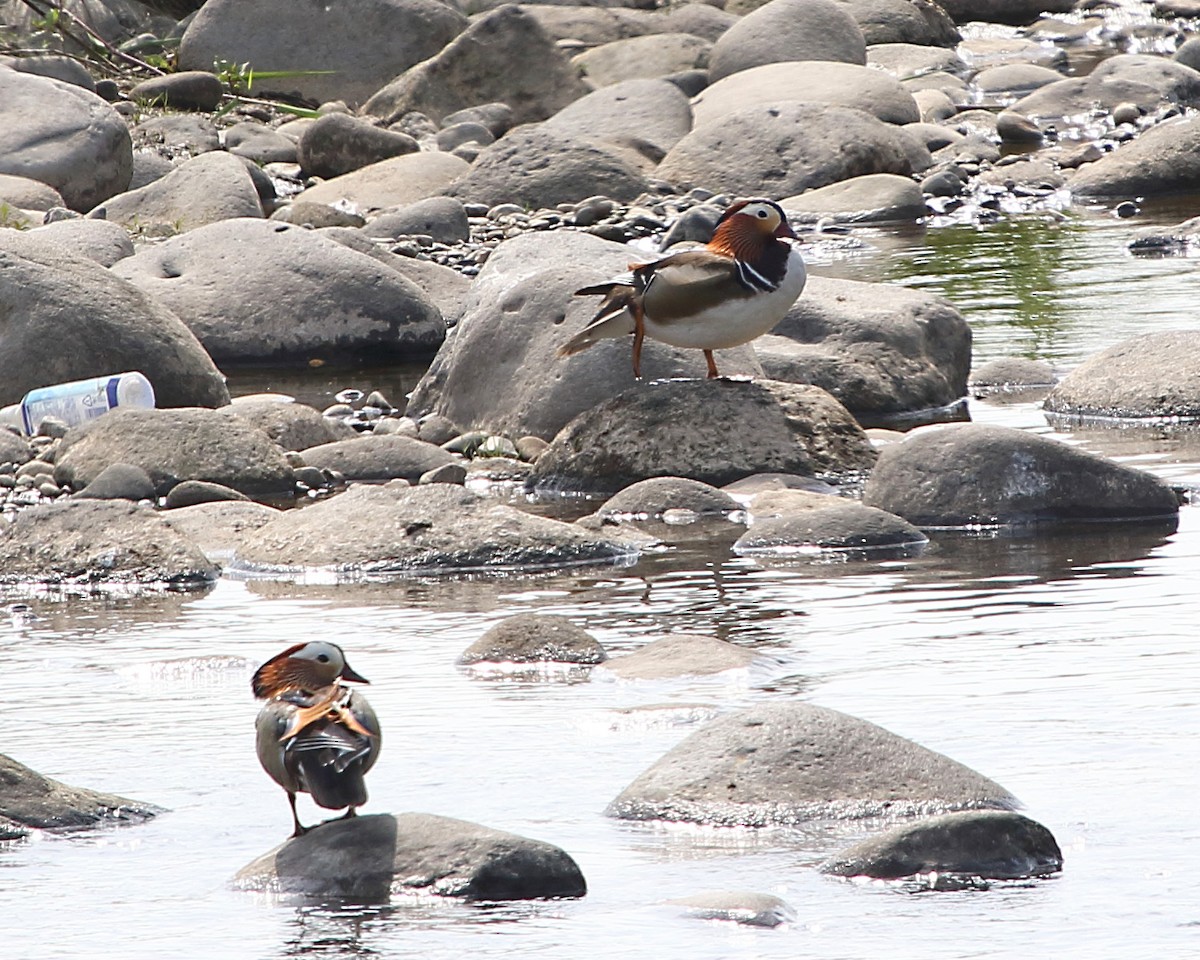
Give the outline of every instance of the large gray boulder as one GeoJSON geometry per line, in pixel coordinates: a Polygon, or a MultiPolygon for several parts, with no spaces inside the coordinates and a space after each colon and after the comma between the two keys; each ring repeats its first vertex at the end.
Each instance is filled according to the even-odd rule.
{"type": "Polygon", "coordinates": [[[244,161],[223,151],[211,151],[184,162],[163,177],[139,188],[109,198],[103,204],[104,218],[132,229],[164,226],[175,232],[189,231],[201,226],[238,217],[263,217],[263,208],[253,181],[244,161]]]}
{"type": "Polygon", "coordinates": [[[690,70],[707,68],[712,45],[709,41],[688,33],[669,33],[631,37],[602,44],[573,57],[571,62],[592,83],[600,87],[643,78],[658,78],[690,70]]]}
{"type": "Polygon", "coordinates": [[[656,164],[692,127],[692,109],[685,94],[674,84],[660,79],[631,79],[609,85],[583,97],[559,111],[542,125],[542,129],[573,139],[586,140],[638,152],[656,164]]]}
{"type": "Polygon", "coordinates": [[[320,897],[349,898],[355,902],[385,902],[393,892],[418,892],[483,901],[579,897],[586,895],[586,882],[576,862],[558,846],[468,822],[431,814],[409,813],[371,815],[330,822],[286,842],[239,870],[234,882],[240,889],[320,897]]]}
{"type": "Polygon", "coordinates": [[[940,4],[908,0],[833,0],[853,17],[860,28],[867,45],[903,43],[926,46],[953,47],[962,39],[953,22],[940,4]]]}
{"type": "Polygon", "coordinates": [[[0,584],[35,583],[62,585],[130,584],[193,587],[206,585],[217,578],[217,569],[191,540],[166,526],[152,509],[117,500],[70,499],[19,511],[14,521],[0,527],[0,584]]]}
{"type": "Polygon", "coordinates": [[[913,170],[909,135],[861,110],[784,100],[770,105],[745,107],[722,116],[719,121],[699,126],[675,145],[658,167],[658,176],[679,186],[690,185],[741,195],[785,197],[848,178],[875,173],[911,174],[913,170]]]}
{"type": "MultiPolygon", "coordinates": [[[[485,429],[511,436],[534,435],[549,440],[574,416],[611,397],[614,390],[633,383],[629,341],[611,340],[570,358],[559,358],[556,350],[586,325],[596,310],[597,299],[572,296],[575,290],[625,270],[632,256],[628,247],[578,232],[557,231],[552,233],[526,233],[497,246],[468,292],[462,318],[411,395],[407,411],[414,419],[437,412],[464,429],[485,429]]],[[[705,366],[701,351],[680,350],[646,340],[642,368],[651,377],[704,376],[705,366]]],[[[720,369],[729,375],[761,372],[749,346],[717,353],[720,369]]]]}
{"type": "Polygon", "coordinates": [[[929,540],[918,528],[896,515],[840,497],[827,497],[822,505],[769,517],[758,518],[733,546],[733,552],[741,556],[793,557],[800,555],[827,557],[831,551],[853,554],[879,555],[882,551],[908,553],[921,549],[929,540]]]}
{"type": "Polygon", "coordinates": [[[846,848],[821,865],[822,872],[840,876],[895,880],[918,875],[937,874],[941,883],[948,874],[967,879],[993,879],[1012,880],[1045,875],[1061,871],[1063,863],[1062,853],[1052,833],[1042,824],[1012,811],[974,810],[954,812],[908,824],[902,824],[846,848]]]}
{"type": "Polygon", "coordinates": [[[896,285],[812,277],[803,294],[775,330],[755,342],[755,348],[766,374],[775,380],[814,384],[828,390],[861,421],[869,425],[882,425],[913,413],[950,405],[965,395],[971,355],[971,330],[959,312],[941,297],[896,285]]]}
{"type": "Polygon", "coordinates": [[[701,517],[723,517],[742,510],[742,504],[727,493],[709,484],[681,477],[657,477],[638,482],[624,488],[608,499],[597,512],[602,519],[620,522],[625,519],[660,519],[669,511],[686,512],[701,517]]]}
{"type": "Polygon", "coordinates": [[[717,81],[700,93],[692,102],[696,128],[720,123],[724,117],[752,107],[764,107],[788,100],[860,109],[887,123],[900,124],[919,122],[921,114],[912,93],[890,74],[864,65],[813,60],[791,60],[754,67],[717,81]]]}
{"type": "Polygon", "coordinates": [[[909,222],[926,216],[928,212],[920,186],[910,178],[893,174],[881,173],[852,178],[812,190],[795,197],[784,198],[780,201],[792,222],[817,222],[828,217],[836,222],[855,223],[884,223],[909,222]]]}
{"type": "Polygon", "coordinates": [[[908,436],[903,442],[885,445],[865,487],[863,502],[897,514],[920,526],[954,526],[1079,521],[1157,521],[1177,517],[1179,501],[1170,486],[1152,475],[1045,437],[1006,427],[972,424],[929,428],[908,436]]]}
{"type": "Polygon", "coordinates": [[[433,0],[358,0],[354,3],[322,3],[311,0],[257,0],[253,4],[234,0],[214,0],[204,4],[185,30],[179,49],[179,64],[182,69],[211,70],[215,60],[249,64],[254,71],[295,71],[298,75],[255,79],[251,92],[282,93],[318,102],[341,99],[354,106],[363,102],[380,87],[415,64],[435,55],[466,26],[467,20],[450,5],[433,0]]]}
{"type": "Polygon", "coordinates": [[[770,63],[793,60],[835,61],[863,65],[866,61],[866,44],[861,30],[852,16],[833,0],[773,0],[745,16],[722,35],[715,44],[710,59],[710,78],[715,81],[734,73],[770,63]]]}
{"type": "Polygon", "coordinates": [[[430,58],[408,70],[374,94],[363,106],[363,112],[381,118],[390,123],[411,111],[422,112],[437,121],[458,110],[492,101],[501,101],[512,107],[515,123],[543,120],[589,90],[556,44],[522,8],[509,4],[476,18],[464,32],[430,58]]]}
{"type": "Polygon", "coordinates": [[[606,813],[622,819],[683,821],[719,825],[761,826],[868,817],[896,818],[971,808],[1012,809],[1018,802],[1006,789],[957,762],[866,721],[806,702],[761,704],[718,719],[689,736],[640,775],[611,802],[606,813]]]}
{"type": "Polygon", "coordinates": [[[133,169],[132,142],[126,121],[104,99],[76,85],[15,70],[0,68],[0,129],[5,130],[3,148],[0,152],[0,172],[35,179],[56,189],[71,209],[84,212],[128,187],[133,169]]]}
{"type": "Polygon", "coordinates": [[[618,200],[632,200],[647,189],[647,181],[634,164],[619,154],[578,135],[566,134],[542,124],[517,127],[482,151],[469,171],[449,186],[445,193],[463,200],[491,205],[512,202],[531,208],[552,207],[560,203],[578,202],[591,196],[601,195],[618,200]]]}
{"type": "Polygon", "coordinates": [[[39,773],[5,755],[0,755],[0,830],[23,835],[27,829],[47,829],[54,830],[88,828],[107,823],[140,823],[162,812],[162,808],[116,795],[69,786],[39,773]]]}
{"type": "Polygon", "coordinates": [[[230,400],[222,376],[195,337],[173,312],[95,262],[15,231],[0,231],[0,266],[6,281],[0,285],[0,405],[18,402],[26,392],[37,387],[132,370],[140,370],[153,384],[159,407],[192,405],[219,406],[230,400]]]}
{"type": "Polygon", "coordinates": [[[302,132],[296,146],[297,160],[305,174],[326,179],[339,176],[383,160],[418,152],[420,144],[409,135],[377,126],[360,118],[340,113],[331,113],[319,118],[302,132]]]}
{"type": "Polygon", "coordinates": [[[111,463],[128,463],[146,470],[160,495],[166,495],[172,487],[185,480],[202,480],[221,484],[251,496],[273,497],[290,495],[294,490],[293,471],[278,447],[263,431],[216,411],[198,408],[171,410],[118,409],[83,426],[71,429],[60,445],[55,466],[55,480],[80,490],[111,463]]]}
{"type": "Polygon", "coordinates": [[[444,337],[444,321],[434,304],[414,285],[393,270],[314,231],[266,220],[238,219],[205,226],[151,247],[116,265],[113,270],[177,313],[219,363],[275,361],[412,359],[432,355],[444,337]]]}
{"type": "Polygon", "coordinates": [[[321,567],[347,577],[398,574],[422,575],[476,571],[550,568],[572,564],[625,562],[635,554],[629,546],[588,533],[573,525],[524,513],[510,506],[493,504],[462,488],[441,483],[415,487],[389,484],[382,486],[356,486],[338,496],[297,511],[288,511],[246,538],[238,550],[233,567],[249,573],[292,575],[308,567],[321,567]]]}
{"type": "Polygon", "coordinates": [[[1121,342],[1091,357],[1065,377],[1047,396],[1043,407],[1049,412],[1071,416],[1115,418],[1167,418],[1200,419],[1200,330],[1182,330],[1144,334],[1121,342]]]}
{"type": "Polygon", "coordinates": [[[107,268],[134,253],[134,246],[128,231],[119,225],[108,221],[84,218],[74,218],[56,221],[28,230],[27,235],[30,239],[50,243],[72,259],[87,258],[107,268]]]}
{"type": "Polygon", "coordinates": [[[718,486],[758,473],[787,473],[838,478],[870,469],[875,455],[866,436],[846,410],[821,388],[768,381],[752,382],[721,379],[658,381],[636,385],[586,410],[563,428],[534,465],[532,483],[536,488],[597,492],[614,492],[637,481],[660,476],[685,477],[718,486]]]}
{"type": "Polygon", "coordinates": [[[1200,189],[1200,117],[1190,116],[1160,123],[1133,141],[1122,145],[1112,152],[1080,168],[1067,183],[1074,195],[1108,197],[1137,196],[1189,191],[1200,189]]]}

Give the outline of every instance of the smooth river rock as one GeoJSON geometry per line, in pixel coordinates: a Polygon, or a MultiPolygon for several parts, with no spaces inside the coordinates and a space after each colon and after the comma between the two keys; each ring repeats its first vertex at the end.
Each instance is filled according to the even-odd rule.
{"type": "Polygon", "coordinates": [[[308,448],[302,451],[305,464],[319,469],[336,471],[350,481],[379,481],[400,478],[415,484],[426,472],[451,464],[460,463],[459,459],[439,446],[406,436],[369,434],[308,448]]]}
{"type": "Polygon", "coordinates": [[[1178,515],[1178,497],[1168,484],[1150,474],[1031,432],[993,425],[963,424],[927,428],[883,448],[864,490],[863,504],[887,510],[923,527],[954,527],[981,524],[1019,524],[1082,521],[1171,521],[1178,515]]]}
{"type": "Polygon", "coordinates": [[[713,81],[768,63],[793,60],[840,62],[862,65],[866,64],[866,42],[860,28],[850,12],[833,0],[772,0],[740,19],[716,41],[710,59],[710,76],[713,81]]]}
{"type": "Polygon", "coordinates": [[[386,901],[394,893],[417,892],[482,901],[583,897],[587,892],[586,881],[576,862],[561,847],[465,821],[424,813],[370,815],[328,822],[297,838],[291,839],[241,869],[233,881],[239,889],[326,898],[337,897],[362,902],[386,901]]]}
{"type": "Polygon", "coordinates": [[[1071,192],[1080,196],[1113,197],[1152,195],[1200,189],[1200,117],[1191,116],[1162,122],[1132,141],[1121,146],[1092,163],[1082,166],[1068,182],[1071,192]]]}
{"type": "Polygon", "coordinates": [[[697,516],[726,516],[742,509],[742,505],[727,493],[709,484],[682,477],[657,477],[631,484],[607,500],[597,512],[601,518],[619,521],[626,519],[660,519],[669,511],[684,511],[697,516]]]}
{"type": "Polygon", "coordinates": [[[722,825],[762,826],[869,817],[902,817],[972,808],[1012,809],[1018,802],[1004,788],[957,762],[866,721],[806,702],[761,704],[715,720],[685,739],[639,776],[608,806],[607,814],[621,819],[678,821],[722,825]]]}
{"type": "Polygon", "coordinates": [[[598,664],[607,660],[607,654],[601,644],[590,634],[565,617],[555,615],[528,613],[509,617],[494,625],[460,655],[457,661],[461,666],[485,662],[501,662],[524,663],[552,662],[584,664],[598,664]]]}
{"type": "Polygon", "coordinates": [[[891,513],[842,498],[826,498],[838,501],[809,509],[771,517],[757,518],[751,526],[733,545],[733,553],[744,556],[789,556],[797,553],[838,551],[854,553],[902,549],[908,552],[927,543],[928,539],[916,526],[891,513]]]}

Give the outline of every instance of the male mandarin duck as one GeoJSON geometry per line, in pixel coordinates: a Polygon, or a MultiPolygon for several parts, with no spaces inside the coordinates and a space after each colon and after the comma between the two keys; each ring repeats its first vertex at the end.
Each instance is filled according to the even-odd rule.
{"type": "Polygon", "coordinates": [[[256,720],[258,759],[267,773],[287,792],[294,822],[293,838],[310,830],[300,824],[296,809],[296,793],[308,792],[317,804],[328,809],[348,808],[345,818],[353,817],[367,798],[364,776],[377,760],[382,739],[376,715],[363,694],[342,686],[342,681],[369,683],[349,666],[341,649],[331,642],[315,641],[292,646],[260,666],[251,680],[255,698],[266,700],[256,720]]]}
{"type": "Polygon", "coordinates": [[[703,349],[710,379],[719,376],[712,351],[742,345],[770,331],[785,315],[805,286],[806,270],[801,254],[782,238],[797,239],[780,205],[768,199],[750,199],[733,203],[719,219],[711,240],[702,248],[676,253],[650,263],[630,264],[629,272],[577,291],[575,295],[604,295],[605,299],[588,326],[559,349],[562,356],[570,356],[592,346],[600,340],[633,334],[633,376],[640,378],[640,361],[643,339],[647,336],[672,346],[703,349]]]}

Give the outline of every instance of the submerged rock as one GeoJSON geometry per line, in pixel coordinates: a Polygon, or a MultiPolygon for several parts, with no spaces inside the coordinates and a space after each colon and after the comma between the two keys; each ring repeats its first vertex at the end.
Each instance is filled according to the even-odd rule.
{"type": "Polygon", "coordinates": [[[729,825],[759,826],[867,817],[903,817],[969,808],[1009,809],[1017,805],[1015,798],[996,783],[950,759],[866,721],[807,703],[775,703],[759,705],[716,720],[685,739],[639,776],[608,806],[607,815],[632,820],[663,820],[729,825]]]}
{"type": "Polygon", "coordinates": [[[577,864],[564,850],[550,844],[465,821],[429,814],[370,815],[329,822],[285,843],[244,867],[235,877],[235,885],[244,890],[273,891],[319,897],[341,897],[361,901],[386,901],[392,893],[425,891],[437,895],[489,901],[548,898],[574,898],[586,895],[586,882],[577,864]]]}
{"type": "Polygon", "coordinates": [[[688,675],[710,675],[734,669],[745,669],[758,658],[752,651],[715,638],[695,634],[679,633],[667,635],[646,644],[633,653],[613,658],[604,665],[604,669],[623,679],[665,679],[688,675]]]}
{"type": "Polygon", "coordinates": [[[862,876],[890,880],[930,873],[961,875],[986,879],[1018,879],[1055,873],[1062,869],[1063,859],[1059,846],[1051,832],[1040,823],[1014,812],[977,810],[951,813],[910,824],[904,824],[860,842],[838,853],[821,866],[822,872],[844,876],[862,876]]]}
{"type": "Polygon", "coordinates": [[[727,493],[706,483],[682,477],[658,477],[638,482],[626,487],[607,500],[597,512],[602,519],[660,519],[669,511],[686,511],[699,517],[710,516],[724,516],[742,509],[742,505],[727,493]]]}
{"type": "Polygon", "coordinates": [[[462,666],[485,662],[511,662],[516,663],[553,662],[591,664],[603,663],[608,657],[601,644],[587,632],[564,617],[544,614],[518,614],[504,620],[490,628],[459,657],[457,662],[462,666]]]}
{"type": "Polygon", "coordinates": [[[140,823],[164,812],[163,808],[111,794],[70,786],[42,775],[5,755],[0,754],[0,829],[20,835],[26,832],[21,828],[44,829],[79,829],[106,823],[140,823]]]}
{"type": "Polygon", "coordinates": [[[824,504],[807,509],[789,512],[779,516],[756,518],[753,524],[734,544],[733,551],[739,555],[786,555],[805,550],[830,551],[855,551],[904,548],[910,550],[925,545],[929,540],[918,528],[902,518],[886,511],[841,498],[826,498],[824,504]]]}
{"type": "Polygon", "coordinates": [[[752,891],[722,890],[696,894],[667,901],[668,904],[682,906],[686,916],[704,920],[722,920],[755,927],[773,927],[796,920],[795,910],[785,901],[774,895],[752,891]]]}

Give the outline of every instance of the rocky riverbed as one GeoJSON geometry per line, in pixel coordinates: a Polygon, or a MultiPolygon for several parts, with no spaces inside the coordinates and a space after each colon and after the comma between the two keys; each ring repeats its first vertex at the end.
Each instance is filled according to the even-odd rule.
{"type": "MultiPolygon", "coordinates": [[[[1008,426],[969,423],[968,392],[1032,390],[1058,423],[1191,423],[1200,403],[1200,335],[1189,329],[1123,339],[1069,373],[1021,358],[973,368],[970,317],[952,301],[916,287],[817,274],[771,334],[717,355],[725,379],[706,381],[701,353],[648,342],[639,383],[623,340],[565,359],[558,351],[590,319],[595,303],[572,292],[677,246],[707,241],[722,210],[736,197],[770,196],[790,214],[802,251],[867,243],[864,233],[985,224],[1030,213],[1066,221],[1081,203],[1128,222],[1130,254],[1189,255],[1196,224],[1139,229],[1141,205],[1200,189],[1200,43],[1186,5],[955,0],[772,0],[768,3],[567,6],[380,0],[357,10],[209,0],[183,18],[116,1],[78,15],[109,44],[175,50],[172,72],[135,81],[99,70],[19,3],[1,5],[21,48],[0,65],[0,127],[15,132],[0,149],[0,406],[16,404],[35,387],[134,369],[153,382],[157,409],[118,409],[81,425],[46,419],[32,436],[0,430],[0,584],[10,598],[209,590],[215,582],[327,583],[347,590],[444,577],[535,577],[571,567],[605,576],[691,540],[728,559],[882,563],[923,556],[933,531],[990,528],[1048,541],[1090,524],[1156,538],[1175,529],[1190,493],[1134,465],[1008,426]],[[364,381],[322,410],[277,393],[238,394],[239,374],[267,364],[302,373],[339,365],[425,369],[407,397],[364,381]],[[240,101],[213,63],[246,64],[262,74],[240,101]]],[[[872,722],[794,698],[785,704],[719,704],[703,726],[609,798],[608,817],[761,830],[820,823],[826,872],[953,888],[1052,875],[1064,867],[1059,843],[1000,782],[872,722]],[[845,851],[829,837],[867,821],[878,835],[845,851]]],[[[395,813],[320,831],[262,854],[237,874],[238,889],[386,900],[409,889],[480,900],[585,896],[590,884],[568,848],[441,815],[395,813]]],[[[636,652],[610,658],[597,638],[567,621],[534,616],[502,622],[455,658],[475,675],[560,668],[576,680],[690,677],[757,669],[754,652],[676,622],[636,652]]],[[[7,838],[115,821],[132,833],[162,812],[155,802],[70,787],[25,768],[15,746],[0,808],[7,838]]],[[[765,890],[699,897],[698,915],[773,927],[796,913],[765,890]]]]}

